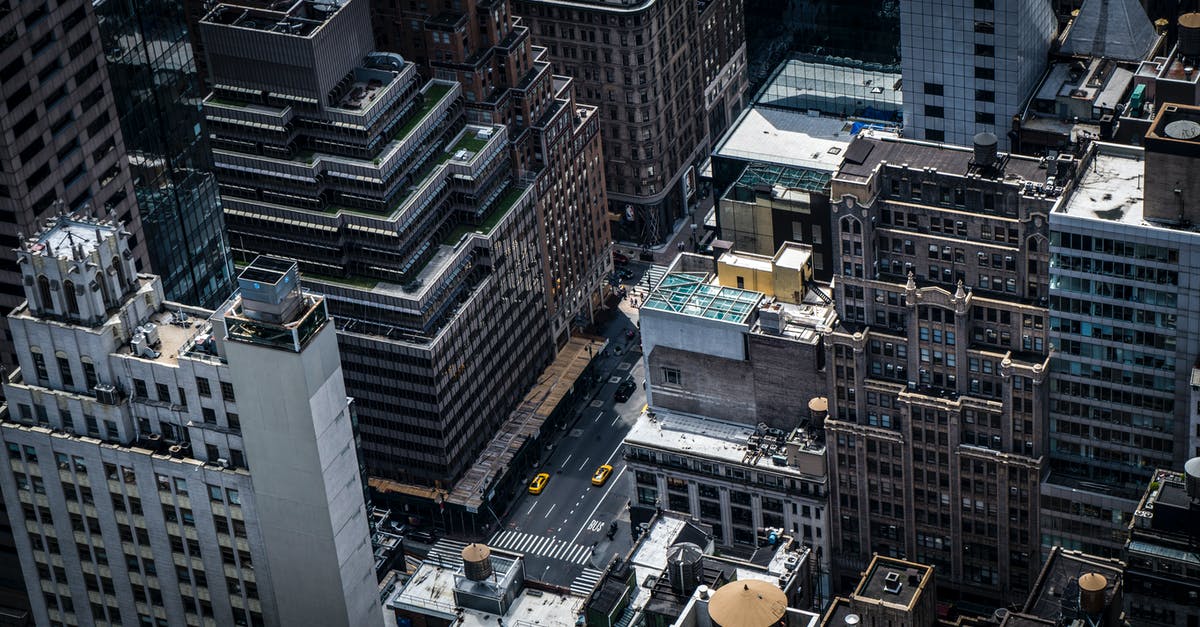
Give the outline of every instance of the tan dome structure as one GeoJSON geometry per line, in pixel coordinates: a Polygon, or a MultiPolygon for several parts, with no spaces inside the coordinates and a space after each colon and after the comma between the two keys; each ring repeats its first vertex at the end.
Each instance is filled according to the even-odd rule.
{"type": "Polygon", "coordinates": [[[787,598],[784,592],[774,585],[760,580],[742,580],[728,583],[714,592],[709,605],[709,613],[714,623],[722,627],[769,627],[782,621],[787,608],[787,598]]]}

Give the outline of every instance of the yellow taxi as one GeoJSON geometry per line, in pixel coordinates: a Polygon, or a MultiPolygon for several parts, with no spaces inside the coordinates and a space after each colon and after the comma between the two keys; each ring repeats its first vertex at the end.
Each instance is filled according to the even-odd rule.
{"type": "Polygon", "coordinates": [[[596,486],[602,486],[607,481],[613,470],[613,466],[605,464],[598,467],[591,480],[591,483],[596,486]]]}
{"type": "Polygon", "coordinates": [[[538,495],[544,490],[550,478],[549,473],[539,473],[534,478],[530,484],[528,490],[530,494],[538,495]]]}

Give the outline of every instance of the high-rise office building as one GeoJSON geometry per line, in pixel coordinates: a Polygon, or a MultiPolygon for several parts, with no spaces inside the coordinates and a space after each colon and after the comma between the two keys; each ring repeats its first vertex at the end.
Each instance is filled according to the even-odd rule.
{"type": "MultiPolygon", "coordinates": [[[[337,320],[348,389],[357,402],[366,464],[371,474],[411,484],[448,487],[466,469],[554,355],[546,303],[541,228],[564,246],[577,244],[578,231],[542,222],[535,206],[541,195],[588,188],[580,179],[552,179],[521,170],[510,144],[511,134],[552,133],[561,141],[594,120],[589,110],[569,113],[569,101],[553,97],[548,81],[538,93],[538,125],[553,119],[552,128],[513,129],[466,112],[477,87],[441,79],[422,81],[417,66],[395,53],[374,53],[367,0],[352,0],[340,4],[290,3],[281,11],[230,4],[217,5],[200,23],[214,92],[204,102],[232,246],[243,260],[263,252],[297,260],[307,285],[325,295],[337,320]]],[[[529,56],[513,56],[508,71],[536,69],[541,77],[548,65],[529,56]]],[[[520,38],[508,18],[497,18],[487,26],[506,37],[520,38]]],[[[548,150],[549,137],[537,145],[548,150]]]]}
{"type": "Polygon", "coordinates": [[[1050,341],[1057,349],[1051,364],[1049,443],[1049,472],[1042,485],[1044,550],[1055,544],[1109,557],[1120,556],[1127,528],[1140,497],[1155,468],[1178,468],[1194,453],[1189,441],[1199,424],[1192,388],[1193,372],[1200,354],[1200,234],[1194,226],[1200,216],[1193,208],[1200,195],[1191,175],[1200,160],[1200,108],[1166,104],[1160,108],[1140,148],[1094,143],[1083,159],[1071,198],[1051,218],[1050,341]]]}
{"type": "Polygon", "coordinates": [[[996,153],[994,135],[981,134],[974,149],[884,138],[859,137],[847,148],[845,161],[832,180],[835,257],[838,272],[833,281],[841,326],[827,337],[830,416],[825,425],[832,481],[831,524],[835,572],[852,582],[874,554],[901,557],[937,567],[942,584],[963,599],[987,602],[1022,600],[1039,568],[1038,482],[1042,473],[1043,437],[1049,383],[1046,311],[1049,216],[1061,199],[1038,159],[996,153]]]}
{"type": "Polygon", "coordinates": [[[990,132],[998,136],[1000,149],[1008,149],[1012,120],[1041,78],[1048,61],[1048,54],[1057,30],[1057,22],[1049,0],[904,0],[900,3],[901,49],[906,134],[910,137],[959,145],[970,145],[976,132],[990,132]]]}
{"type": "Polygon", "coordinates": [[[522,179],[533,183],[547,305],[557,346],[566,344],[571,327],[589,321],[605,295],[605,280],[611,271],[611,243],[598,108],[576,102],[575,85],[579,75],[567,70],[568,76],[555,76],[555,70],[563,70],[562,62],[544,48],[532,46],[531,29],[513,14],[516,8],[506,0],[439,0],[417,3],[394,0],[371,0],[372,19],[379,49],[400,53],[416,64],[425,77],[460,83],[466,118],[473,123],[506,125],[515,170],[522,179]]]}
{"type": "Polygon", "coordinates": [[[108,60],[108,72],[128,158],[151,267],[161,279],[167,299],[213,309],[233,292],[233,269],[207,139],[202,127],[201,100],[205,94],[197,76],[183,10],[179,3],[156,0],[134,0],[96,3],[101,43],[108,60]]]}
{"type": "Polygon", "coordinates": [[[116,223],[62,215],[21,243],[17,254],[28,301],[8,316],[21,365],[3,381],[7,403],[0,427],[7,461],[0,476],[7,514],[15,530],[36,624],[374,625],[382,624],[351,412],[342,380],[335,335],[323,298],[300,290],[295,264],[260,258],[239,277],[241,291],[215,312],[165,301],[158,277],[136,274],[129,234],[116,223]]]}
{"type": "Polygon", "coordinates": [[[535,41],[549,50],[549,59],[562,71],[579,81],[579,99],[598,108],[603,121],[605,176],[617,239],[657,245],[670,237],[674,223],[689,213],[689,201],[697,190],[695,170],[742,107],[747,80],[742,2],[731,0],[664,0],[653,2],[586,2],[566,3],[555,0],[515,0],[512,10],[523,18],[535,41]]]}
{"type": "MultiPolygon", "coordinates": [[[[133,235],[130,247],[139,264],[145,264],[145,249],[130,176],[101,44],[96,34],[97,22],[92,1],[68,0],[52,3],[5,1],[0,3],[0,139],[0,243],[4,249],[16,249],[20,235],[38,231],[40,222],[62,210],[88,210],[120,219],[133,235]]],[[[0,310],[7,312],[22,302],[21,271],[9,256],[0,259],[0,310]]],[[[0,334],[0,363],[11,369],[18,361],[8,334],[0,334]]]]}

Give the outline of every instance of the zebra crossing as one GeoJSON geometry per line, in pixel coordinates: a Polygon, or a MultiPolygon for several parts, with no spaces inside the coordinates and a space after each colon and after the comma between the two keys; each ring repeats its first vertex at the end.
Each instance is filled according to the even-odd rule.
{"type": "Polygon", "coordinates": [[[593,568],[584,568],[583,572],[574,579],[570,587],[571,593],[580,596],[588,597],[592,591],[603,576],[603,572],[593,568]]]}
{"type": "Polygon", "coordinates": [[[530,555],[535,555],[583,565],[591,555],[591,547],[581,545],[566,541],[539,535],[508,530],[504,530],[496,533],[487,544],[496,548],[505,549],[530,555]]]}
{"type": "Polygon", "coordinates": [[[458,541],[444,538],[437,541],[430,549],[426,558],[426,562],[448,568],[452,568],[456,569],[463,564],[462,555],[462,550],[467,546],[466,542],[458,541]]]}

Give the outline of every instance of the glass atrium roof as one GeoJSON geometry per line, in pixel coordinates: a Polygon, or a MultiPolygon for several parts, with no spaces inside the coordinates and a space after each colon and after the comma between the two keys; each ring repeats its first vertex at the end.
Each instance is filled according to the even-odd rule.
{"type": "Polygon", "coordinates": [[[644,307],[740,324],[746,323],[754,309],[763,297],[762,293],[707,283],[708,274],[678,272],[666,275],[645,302],[644,307]]]}

